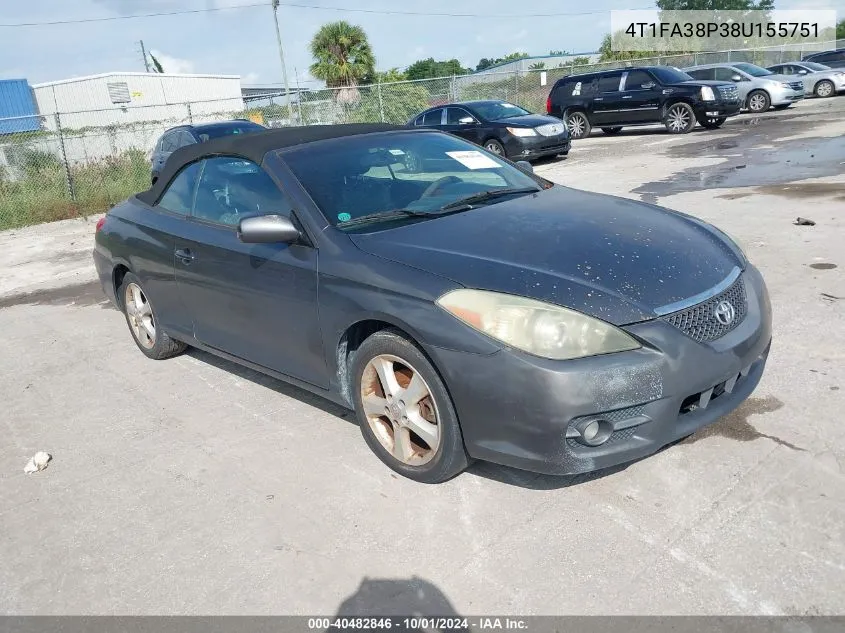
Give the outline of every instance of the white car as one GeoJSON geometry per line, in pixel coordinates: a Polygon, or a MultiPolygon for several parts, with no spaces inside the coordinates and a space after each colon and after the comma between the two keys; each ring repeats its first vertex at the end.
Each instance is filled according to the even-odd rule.
{"type": "Polygon", "coordinates": [[[790,76],[800,76],[806,92],[814,94],[818,97],[830,97],[845,91],[845,69],[832,68],[824,64],[808,61],[777,64],[769,67],[768,70],[781,75],[790,76]]]}

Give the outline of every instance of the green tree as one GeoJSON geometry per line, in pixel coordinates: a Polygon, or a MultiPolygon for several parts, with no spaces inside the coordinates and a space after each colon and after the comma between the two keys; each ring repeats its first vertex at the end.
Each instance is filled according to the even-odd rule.
{"type": "Polygon", "coordinates": [[[419,60],[410,65],[406,70],[407,79],[415,80],[466,74],[469,70],[463,68],[459,60],[455,59],[441,61],[437,61],[432,58],[419,60]]]}
{"type": "Polygon", "coordinates": [[[501,58],[482,58],[476,66],[476,72],[489,68],[496,65],[529,57],[529,53],[520,52],[516,52],[507,55],[501,58]]]}
{"type": "Polygon", "coordinates": [[[542,70],[546,67],[544,62],[537,62],[529,65],[528,69],[531,70],[542,70]]]}
{"type": "Polygon", "coordinates": [[[360,102],[355,107],[350,109],[346,121],[351,122],[377,122],[381,121],[398,124],[404,124],[416,114],[429,107],[429,93],[423,85],[412,83],[400,83],[380,86],[381,101],[378,97],[379,92],[375,89],[371,89],[361,96],[360,102]]]}
{"type": "Polygon", "coordinates": [[[164,74],[165,71],[162,65],[156,57],[151,53],[149,55],[152,62],[153,68],[154,73],[164,74]]]}
{"type": "Polygon", "coordinates": [[[361,27],[344,21],[338,21],[323,25],[311,41],[310,49],[315,61],[310,67],[310,73],[315,77],[324,81],[329,88],[342,87],[352,87],[365,83],[370,83],[375,76],[375,58],[366,34],[361,27]]]}
{"type": "Polygon", "coordinates": [[[388,83],[406,81],[408,80],[408,75],[397,68],[392,68],[385,71],[377,71],[375,74],[376,83],[388,83]]]}
{"type": "Polygon", "coordinates": [[[838,21],[836,28],[836,39],[845,39],[845,19],[838,21]]]}
{"type": "Polygon", "coordinates": [[[577,56],[571,60],[570,63],[575,66],[581,65],[585,65],[590,64],[590,58],[586,56],[577,56]]]}
{"type": "Polygon", "coordinates": [[[628,60],[642,58],[646,58],[654,56],[659,53],[647,51],[625,51],[613,50],[613,40],[611,34],[606,34],[603,39],[599,49],[600,56],[599,59],[600,62],[611,61],[628,60]]]}

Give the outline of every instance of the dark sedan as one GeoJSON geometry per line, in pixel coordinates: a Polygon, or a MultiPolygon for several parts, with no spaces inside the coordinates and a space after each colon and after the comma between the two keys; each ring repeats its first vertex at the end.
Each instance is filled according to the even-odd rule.
{"type": "Polygon", "coordinates": [[[550,116],[534,114],[522,108],[504,101],[487,100],[464,102],[440,106],[422,112],[409,122],[408,126],[436,129],[454,134],[483,147],[492,153],[516,160],[532,160],[544,157],[568,154],[571,144],[570,136],[566,127],[560,120],[550,116]]]}
{"type": "Polygon", "coordinates": [[[97,225],[94,259],[104,292],[124,313],[136,345],[149,359],[164,359],[194,346],[292,383],[354,410],[366,442],[381,460],[401,474],[422,482],[441,482],[462,471],[474,457],[542,473],[582,473],[641,458],[715,421],[741,404],[759,383],[769,351],[772,332],[770,301],[762,277],[733,241],[714,227],[692,217],[644,203],[557,186],[451,134],[382,125],[287,128],[186,147],[174,153],[156,185],[113,208],[97,225]],[[406,156],[441,156],[409,173],[406,156]]]}
{"type": "Polygon", "coordinates": [[[268,129],[249,120],[233,120],[210,123],[183,125],[168,129],[157,141],[152,154],[151,161],[152,166],[151,175],[151,183],[155,183],[167,159],[173,152],[182,147],[194,144],[201,143],[224,136],[253,133],[268,129]]]}

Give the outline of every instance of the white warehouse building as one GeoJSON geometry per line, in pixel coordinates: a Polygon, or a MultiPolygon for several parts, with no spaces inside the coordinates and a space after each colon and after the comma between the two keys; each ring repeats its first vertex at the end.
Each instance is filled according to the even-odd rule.
{"type": "Polygon", "coordinates": [[[220,114],[242,111],[244,107],[239,76],[186,74],[162,74],[135,72],[115,72],[31,85],[39,113],[44,117],[44,124],[47,129],[56,130],[55,113],[59,112],[62,128],[73,129],[108,126],[151,121],[182,120],[186,123],[193,119],[204,120],[219,118],[220,114]]]}

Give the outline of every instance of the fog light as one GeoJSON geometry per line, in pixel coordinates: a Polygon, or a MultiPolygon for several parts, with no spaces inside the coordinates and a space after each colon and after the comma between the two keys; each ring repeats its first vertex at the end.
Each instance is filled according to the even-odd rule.
{"type": "Polygon", "coordinates": [[[575,430],[578,434],[575,440],[588,446],[598,446],[604,443],[609,439],[613,432],[613,427],[611,423],[604,419],[595,418],[584,420],[575,426],[575,430]]]}
{"type": "Polygon", "coordinates": [[[600,431],[600,427],[599,422],[594,420],[589,423],[582,431],[582,436],[586,441],[590,442],[594,440],[600,431]]]}

